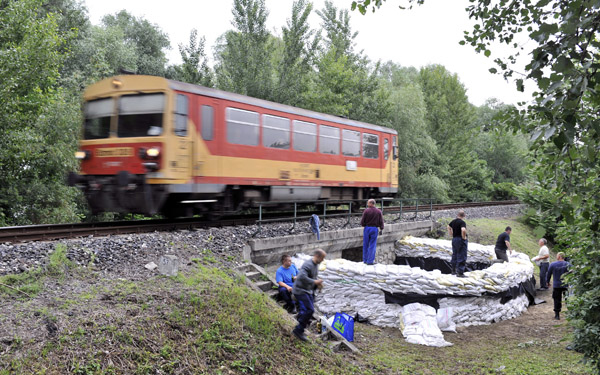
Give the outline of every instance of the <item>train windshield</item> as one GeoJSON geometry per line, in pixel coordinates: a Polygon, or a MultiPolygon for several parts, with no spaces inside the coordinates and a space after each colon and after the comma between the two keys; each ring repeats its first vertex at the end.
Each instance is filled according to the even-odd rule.
{"type": "Polygon", "coordinates": [[[84,127],[84,139],[95,139],[108,138],[110,130],[110,120],[114,110],[113,99],[109,98],[107,99],[103,99],[91,101],[86,103],[84,109],[85,118],[84,127]]]}
{"type": "Polygon", "coordinates": [[[118,137],[135,137],[158,136],[163,133],[163,117],[165,102],[164,94],[146,94],[144,95],[132,95],[122,96],[119,100],[119,112],[117,133],[118,137]]]}

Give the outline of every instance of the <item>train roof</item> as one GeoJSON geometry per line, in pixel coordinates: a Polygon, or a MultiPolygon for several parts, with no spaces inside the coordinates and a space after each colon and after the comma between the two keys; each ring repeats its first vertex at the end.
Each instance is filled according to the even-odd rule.
{"type": "MultiPolygon", "coordinates": [[[[113,92],[111,84],[113,80],[118,79],[126,82],[140,79],[149,80],[162,88],[166,86],[171,89],[221,99],[257,106],[268,109],[307,117],[315,119],[343,124],[377,131],[397,135],[397,131],[393,129],[382,126],[367,123],[327,114],[317,112],[300,108],[234,93],[224,91],[193,84],[170,80],[161,77],[137,75],[122,75],[105,79],[92,85],[86,90],[85,97],[94,96],[97,91],[93,89],[98,86],[98,89],[111,87],[113,92]]],[[[150,88],[147,84],[144,88],[150,88]]]]}

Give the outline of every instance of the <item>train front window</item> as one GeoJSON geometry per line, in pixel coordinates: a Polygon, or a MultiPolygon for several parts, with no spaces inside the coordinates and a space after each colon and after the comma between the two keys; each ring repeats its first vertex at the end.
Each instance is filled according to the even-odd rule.
{"type": "Polygon", "coordinates": [[[117,133],[118,137],[135,137],[158,136],[163,133],[163,115],[165,103],[164,94],[147,94],[143,95],[132,95],[122,96],[119,101],[119,111],[118,128],[117,133]]]}
{"type": "Polygon", "coordinates": [[[107,99],[103,99],[91,101],[86,103],[84,109],[85,118],[84,127],[84,139],[100,139],[109,137],[110,127],[110,120],[113,113],[113,101],[112,97],[107,99]]]}

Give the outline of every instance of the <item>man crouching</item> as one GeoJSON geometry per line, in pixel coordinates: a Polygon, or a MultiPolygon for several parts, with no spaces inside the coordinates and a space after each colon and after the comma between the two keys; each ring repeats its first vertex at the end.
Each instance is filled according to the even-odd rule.
{"type": "Polygon", "coordinates": [[[308,340],[304,332],[314,312],[314,290],[322,286],[323,280],[318,279],[318,265],[326,258],[326,253],[321,249],[317,249],[313,254],[312,259],[304,262],[298,273],[296,280],[293,287],[293,293],[298,303],[299,311],[297,317],[298,324],[292,332],[297,338],[303,341],[308,340]]]}

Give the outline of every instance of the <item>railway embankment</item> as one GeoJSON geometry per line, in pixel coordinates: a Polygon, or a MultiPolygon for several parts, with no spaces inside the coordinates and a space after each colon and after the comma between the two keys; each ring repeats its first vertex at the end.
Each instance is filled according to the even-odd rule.
{"type": "MultiPolygon", "coordinates": [[[[228,266],[235,267],[243,262],[243,250],[250,240],[265,239],[312,233],[307,221],[297,223],[294,227],[290,222],[265,224],[259,229],[257,225],[231,227],[117,235],[95,237],[91,236],[67,240],[20,243],[0,243],[0,275],[15,274],[47,266],[48,257],[54,250],[56,243],[63,244],[67,250],[67,256],[74,264],[107,272],[116,273],[137,274],[141,277],[146,277],[149,271],[142,267],[149,262],[156,262],[161,255],[174,254],[183,259],[189,259],[199,252],[206,250],[225,256],[228,266]]],[[[468,218],[499,218],[518,217],[524,208],[523,204],[522,205],[475,207],[466,209],[468,218]]],[[[325,220],[320,232],[329,232],[343,229],[360,228],[360,217],[353,217],[349,223],[343,218],[325,220]]],[[[429,211],[420,212],[416,217],[414,213],[405,213],[399,222],[411,222],[431,219],[429,211]]],[[[456,210],[432,211],[432,219],[455,217],[456,210]]],[[[386,223],[398,219],[398,215],[386,215],[386,223]]]]}

